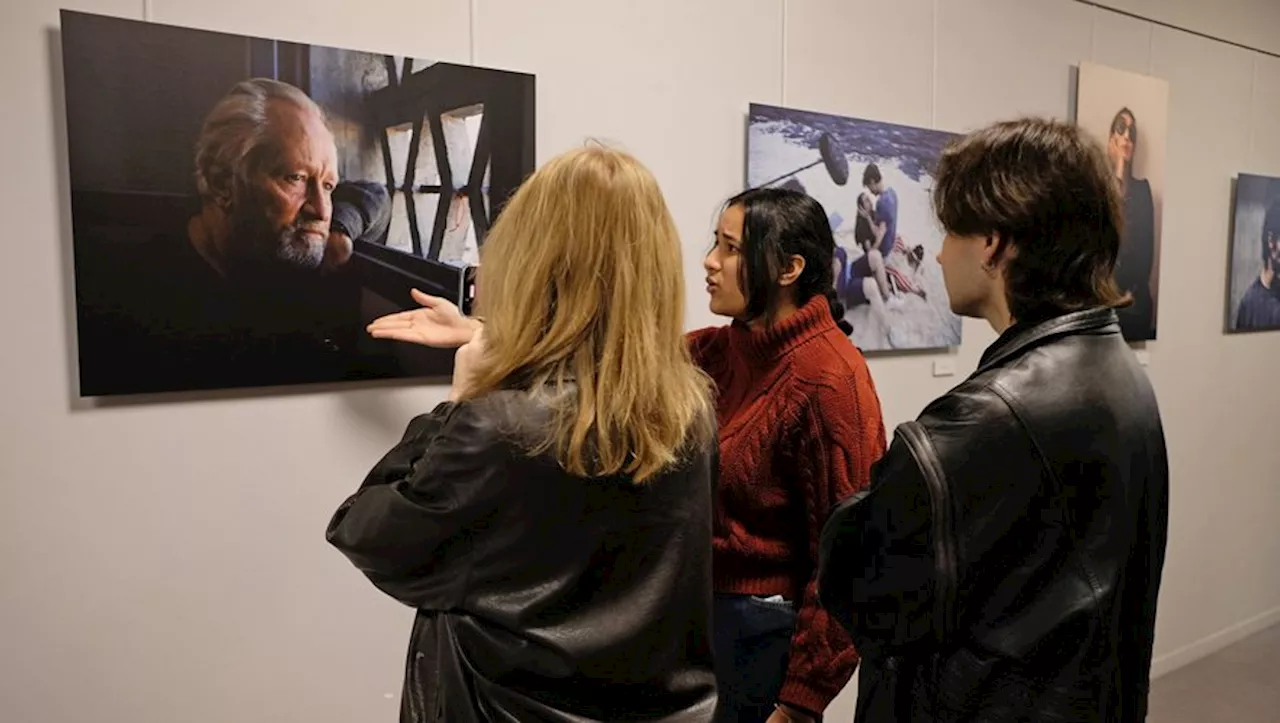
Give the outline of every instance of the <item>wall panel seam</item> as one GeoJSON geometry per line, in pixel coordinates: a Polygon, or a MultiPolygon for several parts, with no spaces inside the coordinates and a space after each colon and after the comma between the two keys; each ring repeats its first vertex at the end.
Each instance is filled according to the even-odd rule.
{"type": "Polygon", "coordinates": [[[788,0],[780,0],[781,20],[781,32],[780,53],[781,57],[780,68],[780,93],[779,104],[785,107],[787,102],[787,75],[788,61],[787,57],[788,49],[788,19],[789,9],[788,0]]]}
{"type": "Polygon", "coordinates": [[[930,109],[930,127],[936,129],[937,125],[938,70],[938,60],[939,54],[938,50],[939,0],[933,0],[931,21],[932,31],[931,54],[931,86],[930,109]]]}

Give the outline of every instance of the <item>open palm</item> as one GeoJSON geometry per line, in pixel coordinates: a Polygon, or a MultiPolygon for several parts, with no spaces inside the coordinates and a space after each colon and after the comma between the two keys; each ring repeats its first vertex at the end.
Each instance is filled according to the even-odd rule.
{"type": "Polygon", "coordinates": [[[411,293],[412,297],[422,307],[378,317],[366,329],[374,338],[389,339],[438,348],[456,348],[468,343],[480,328],[479,322],[464,317],[457,306],[444,298],[429,295],[415,289],[411,293]]]}

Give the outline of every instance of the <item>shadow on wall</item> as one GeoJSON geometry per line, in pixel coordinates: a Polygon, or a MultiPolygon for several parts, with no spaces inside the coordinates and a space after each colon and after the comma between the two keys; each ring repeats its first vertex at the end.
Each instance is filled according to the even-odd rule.
{"type": "Polygon", "coordinates": [[[55,145],[58,215],[58,234],[62,305],[64,312],[63,328],[67,353],[65,360],[67,377],[68,407],[71,412],[92,409],[97,405],[94,400],[79,396],[77,321],[77,303],[74,284],[75,272],[70,200],[71,193],[67,141],[66,103],[60,30],[51,26],[45,33],[50,73],[50,94],[55,130],[55,145]]]}

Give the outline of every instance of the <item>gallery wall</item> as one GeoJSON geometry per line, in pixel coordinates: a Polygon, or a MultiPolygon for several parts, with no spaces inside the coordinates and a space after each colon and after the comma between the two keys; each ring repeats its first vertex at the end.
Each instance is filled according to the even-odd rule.
{"type": "MultiPolygon", "coordinates": [[[[76,392],[66,145],[57,26],[59,7],[197,27],[537,73],[539,160],[594,137],[615,141],[645,159],[660,179],[686,242],[690,326],[714,323],[696,281],[718,203],[742,185],[745,112],[753,101],[956,131],[1025,112],[1069,117],[1073,64],[1086,59],[1170,81],[1159,339],[1141,348],[1164,412],[1172,469],[1171,538],[1156,641],[1157,672],[1169,670],[1280,618],[1280,494],[1274,460],[1280,334],[1223,335],[1231,180],[1238,171],[1280,175],[1278,59],[1069,0],[656,0],[650,1],[372,0],[359,6],[336,0],[10,0],[0,30],[0,77],[7,94],[0,143],[7,170],[0,185],[7,240],[0,280],[0,325],[7,341],[0,359],[5,426],[0,448],[3,652],[0,656],[0,719],[24,723],[94,720],[143,722],[394,721],[411,612],[378,595],[323,539],[325,521],[411,417],[445,397],[444,388],[397,384],[167,397],[103,404],[80,400],[76,392]]],[[[970,370],[994,335],[979,322],[965,322],[963,345],[955,352],[876,358],[870,362],[889,426],[905,421],[970,370]]],[[[1265,0],[1222,2],[1131,0],[1122,9],[1280,52],[1280,8],[1265,0]]],[[[850,720],[852,689],[836,702],[828,720],[850,720]]]]}
{"type": "Polygon", "coordinates": [[[1276,31],[1276,14],[1279,9],[1272,0],[1218,0],[1212,3],[1198,0],[1083,0],[1088,4],[1110,9],[1215,38],[1272,53],[1280,53],[1280,37],[1276,31]]]}

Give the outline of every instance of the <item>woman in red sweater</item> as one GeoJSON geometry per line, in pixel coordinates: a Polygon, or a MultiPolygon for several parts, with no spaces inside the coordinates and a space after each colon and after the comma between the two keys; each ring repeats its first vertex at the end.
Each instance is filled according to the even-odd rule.
{"type": "MultiPolygon", "coordinates": [[[[719,699],[715,722],[778,723],[815,721],[850,679],[859,660],[845,631],[818,604],[815,578],[820,530],[835,503],[868,485],[871,464],[885,452],[886,440],[879,403],[865,360],[846,335],[850,330],[832,289],[835,244],[823,206],[805,194],[773,188],[751,190],[730,199],[721,215],[714,246],[704,261],[711,311],[733,319],[730,325],[693,331],[688,336],[693,359],[717,383],[720,467],[716,496],[713,565],[715,595],[713,628],[719,699]]],[[[462,346],[481,327],[478,320],[464,318],[450,301],[414,292],[423,308],[388,316],[370,326],[373,335],[437,347],[462,346]]]]}
{"type": "Polygon", "coordinates": [[[730,325],[699,330],[689,335],[693,357],[717,385],[720,462],[714,541],[714,639],[719,699],[716,721],[754,723],[816,720],[852,676],[858,659],[845,630],[820,607],[815,583],[820,531],[835,503],[868,485],[871,464],[883,454],[887,442],[878,399],[865,360],[847,336],[851,330],[833,290],[834,241],[823,206],[805,194],[767,187],[747,191],[729,200],[720,218],[713,247],[704,260],[711,311],[733,319],[730,325]]]}

